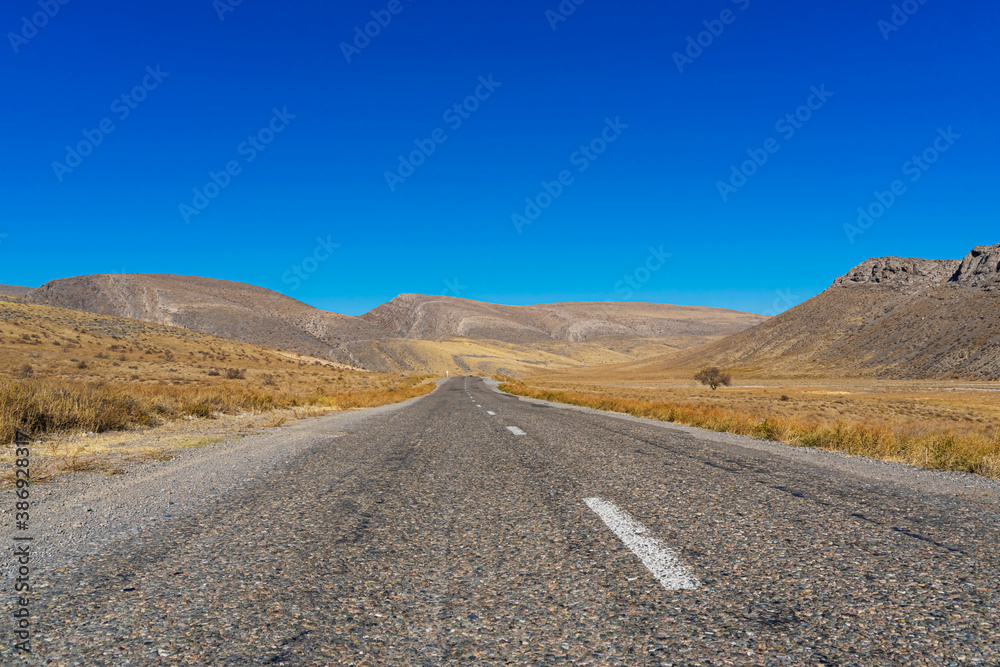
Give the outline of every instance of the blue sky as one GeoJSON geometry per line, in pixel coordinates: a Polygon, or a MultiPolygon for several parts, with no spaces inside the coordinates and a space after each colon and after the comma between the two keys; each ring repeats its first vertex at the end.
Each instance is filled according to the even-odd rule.
{"type": "Polygon", "coordinates": [[[709,305],[756,311],[782,310],[823,290],[839,275],[870,256],[962,257],[973,245],[999,242],[995,203],[1000,142],[995,35],[1000,5],[983,1],[835,2],[812,5],[723,0],[688,3],[531,0],[491,3],[418,0],[372,1],[179,0],[143,3],[70,0],[9,0],[0,13],[5,158],[0,169],[0,283],[31,285],[70,275],[116,272],[194,274],[258,284],[330,310],[359,314],[401,292],[443,294],[513,304],[565,300],[628,300],[709,305]]]}

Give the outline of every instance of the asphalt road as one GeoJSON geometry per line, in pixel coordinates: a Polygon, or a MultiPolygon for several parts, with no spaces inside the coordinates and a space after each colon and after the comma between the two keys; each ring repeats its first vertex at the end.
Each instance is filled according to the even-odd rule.
{"type": "Polygon", "coordinates": [[[324,436],[324,420],[315,421],[315,443],[272,471],[177,518],[148,525],[134,537],[107,543],[55,573],[37,616],[34,662],[62,665],[434,665],[439,664],[752,665],[1000,665],[999,515],[969,498],[949,496],[784,459],[761,450],[699,438],[691,432],[502,396],[476,378],[454,378],[433,394],[335,436],[324,436]]]}

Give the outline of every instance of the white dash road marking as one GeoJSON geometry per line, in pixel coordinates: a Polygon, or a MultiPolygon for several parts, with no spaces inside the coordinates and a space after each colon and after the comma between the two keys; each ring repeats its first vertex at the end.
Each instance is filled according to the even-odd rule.
{"type": "Polygon", "coordinates": [[[524,431],[519,428],[515,426],[508,426],[507,429],[515,435],[521,436],[522,435],[527,435],[524,431]]]}
{"type": "Polygon", "coordinates": [[[583,500],[643,563],[667,590],[694,590],[702,586],[691,570],[680,561],[675,552],[657,539],[647,535],[647,529],[627,512],[617,507],[614,503],[597,498],[588,498],[583,500]]]}
{"type": "Polygon", "coordinates": [[[492,411],[487,411],[487,414],[493,416],[495,416],[496,413],[492,411]]]}

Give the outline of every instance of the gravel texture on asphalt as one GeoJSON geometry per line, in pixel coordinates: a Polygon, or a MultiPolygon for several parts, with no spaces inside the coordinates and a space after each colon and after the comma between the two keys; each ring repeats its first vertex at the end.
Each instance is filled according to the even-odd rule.
{"type": "Polygon", "coordinates": [[[172,462],[100,483],[81,477],[34,496],[40,538],[34,566],[45,587],[36,592],[34,655],[16,657],[7,642],[0,655],[3,664],[104,665],[434,665],[439,664],[746,665],[1000,665],[997,484],[967,476],[938,474],[584,410],[505,396],[477,378],[453,378],[429,396],[396,406],[305,421],[227,445],[207,448],[172,462]],[[624,510],[678,556],[702,585],[694,590],[667,591],[583,500],[598,497],[624,510]]]}

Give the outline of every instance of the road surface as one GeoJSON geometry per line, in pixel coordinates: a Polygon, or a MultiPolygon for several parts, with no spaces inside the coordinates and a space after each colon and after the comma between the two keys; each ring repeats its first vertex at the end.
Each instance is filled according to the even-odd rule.
{"type": "Polygon", "coordinates": [[[180,515],[152,522],[130,537],[112,540],[52,572],[37,619],[31,662],[72,665],[514,665],[1000,665],[999,514],[973,497],[924,490],[829,466],[813,466],[761,449],[707,438],[683,429],[503,396],[478,378],[452,378],[428,396],[335,432],[327,419],[311,421],[311,444],[275,468],[180,515]]]}

